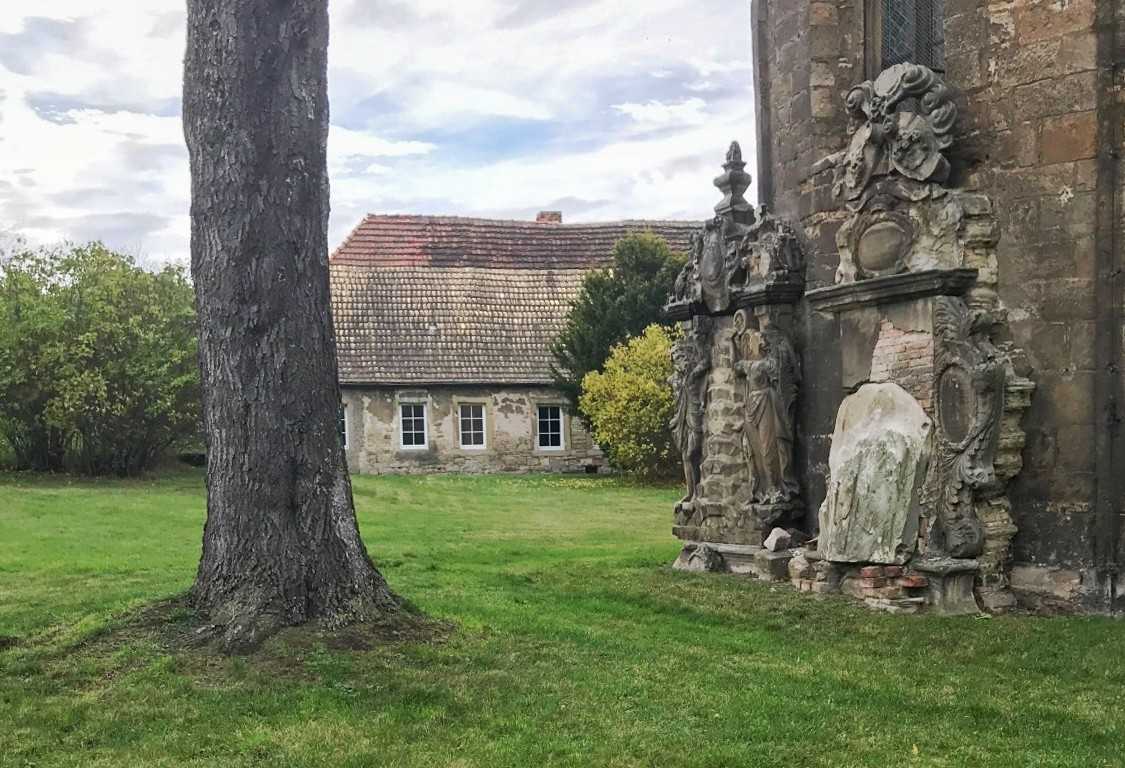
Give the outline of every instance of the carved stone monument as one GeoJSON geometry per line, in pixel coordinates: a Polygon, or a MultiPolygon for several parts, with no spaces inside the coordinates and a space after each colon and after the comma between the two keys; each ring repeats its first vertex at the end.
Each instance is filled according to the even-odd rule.
{"type": "Polygon", "coordinates": [[[996,294],[998,228],[989,198],[947,186],[956,109],[942,78],[925,67],[901,63],[849,91],[845,103],[851,122],[849,149],[828,160],[837,167],[837,190],[851,215],[836,234],[840,260],[836,285],[807,293],[811,308],[838,315],[845,390],[856,392],[843,403],[833,440],[829,497],[821,508],[818,556],[827,564],[906,565],[929,581],[927,603],[937,610],[955,613],[977,611],[977,597],[985,608],[1002,609],[1010,605],[1005,569],[1014,528],[1004,488],[1019,469],[1024,436],[1018,424],[1034,385],[1020,373],[1022,353],[1004,340],[1005,314],[996,294]],[[898,413],[914,410],[913,443],[909,447],[889,435],[867,460],[845,459],[850,447],[871,439],[869,419],[850,420],[856,401],[874,385],[895,387],[898,413]],[[879,495],[859,484],[881,475],[893,480],[895,498],[874,503],[879,495]],[[922,453],[931,456],[923,477],[919,475],[922,453]]]}
{"type": "Polygon", "coordinates": [[[800,363],[792,341],[794,305],[804,293],[804,256],[793,227],[763,211],[755,211],[743,197],[750,184],[738,143],[734,142],[715,184],[723,194],[715,215],[693,238],[689,261],[676,282],[666,315],[680,322],[682,332],[673,352],[676,407],[671,427],[683,459],[687,493],[676,509],[675,534],[685,541],[678,568],[752,571],[766,535],[777,525],[790,524],[802,515],[803,503],[794,460],[800,363]]]}

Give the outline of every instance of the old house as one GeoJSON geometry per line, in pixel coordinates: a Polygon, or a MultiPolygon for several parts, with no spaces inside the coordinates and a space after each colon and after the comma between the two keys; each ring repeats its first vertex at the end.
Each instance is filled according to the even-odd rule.
{"type": "Polygon", "coordinates": [[[545,212],[533,222],[426,216],[367,216],[329,259],[343,398],[340,424],[351,469],[363,473],[451,471],[598,471],[605,461],[579,419],[573,418],[563,397],[552,388],[550,347],[587,271],[609,265],[613,244],[627,233],[647,230],[664,237],[673,249],[684,251],[694,224],[685,222],[637,221],[591,224],[564,224],[558,212],[545,212]]]}
{"type": "MultiPolygon", "coordinates": [[[[898,248],[896,226],[886,225],[864,245],[856,208],[840,195],[839,154],[855,143],[855,121],[868,119],[875,138],[882,129],[870,114],[884,108],[875,78],[892,65],[911,61],[937,73],[949,93],[934,85],[909,108],[936,126],[938,109],[957,118],[951,126],[937,125],[939,144],[924,151],[944,153],[950,166],[917,177],[972,203],[957,237],[988,257],[968,264],[978,271],[967,300],[992,307],[996,344],[1009,351],[1005,407],[1010,407],[997,450],[1009,456],[994,471],[1012,478],[1006,492],[1011,507],[984,523],[996,541],[1011,540],[990,555],[997,586],[1033,606],[1120,609],[1125,591],[1125,500],[1125,432],[1123,428],[1125,266],[1122,191],[1125,4],[1118,0],[755,0],[753,26],[759,123],[758,164],[759,201],[798,228],[807,248],[807,295],[821,298],[796,304],[793,337],[804,370],[797,423],[796,469],[805,490],[806,523],[813,529],[830,481],[829,453],[842,402],[866,383],[894,380],[894,361],[908,358],[923,363],[925,386],[932,386],[932,359],[905,347],[930,322],[879,310],[880,298],[839,285],[856,279],[857,248],[898,248]]],[[[951,284],[926,289],[939,297],[967,290],[951,284]]],[[[936,414],[923,394],[917,396],[930,418],[936,414]]]]}

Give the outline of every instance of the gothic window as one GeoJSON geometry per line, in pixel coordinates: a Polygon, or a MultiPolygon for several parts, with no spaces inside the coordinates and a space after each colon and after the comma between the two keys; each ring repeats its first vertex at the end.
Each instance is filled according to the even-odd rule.
{"type": "Polygon", "coordinates": [[[924,65],[941,73],[945,70],[944,11],[945,0],[868,0],[868,15],[871,22],[868,37],[869,76],[873,76],[883,69],[899,63],[909,62],[924,65]]]}
{"type": "Polygon", "coordinates": [[[346,405],[340,404],[338,411],[338,429],[342,442],[343,447],[346,451],[348,447],[347,416],[347,412],[346,405]]]}

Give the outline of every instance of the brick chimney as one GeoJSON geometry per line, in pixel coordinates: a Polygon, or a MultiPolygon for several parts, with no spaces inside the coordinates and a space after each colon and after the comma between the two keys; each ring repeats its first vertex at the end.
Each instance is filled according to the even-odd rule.
{"type": "Polygon", "coordinates": [[[561,224],[563,220],[561,211],[542,211],[538,213],[536,220],[537,223],[544,223],[561,224]]]}

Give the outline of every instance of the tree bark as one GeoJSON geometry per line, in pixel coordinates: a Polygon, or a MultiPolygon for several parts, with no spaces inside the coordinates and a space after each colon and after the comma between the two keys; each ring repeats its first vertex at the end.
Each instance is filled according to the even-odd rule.
{"type": "Polygon", "coordinates": [[[229,652],[252,649],[277,629],[318,619],[332,626],[378,618],[399,605],[367,554],[358,532],[349,477],[336,421],[340,399],[335,338],[330,312],[327,235],[329,207],[326,150],[328,127],[327,70],[328,0],[188,0],[188,30],[184,82],[184,123],[192,173],[191,252],[198,311],[207,454],[207,514],[201,562],[190,598],[229,652]]]}

